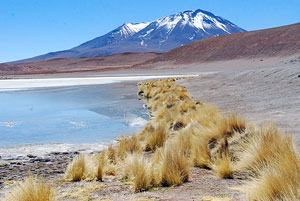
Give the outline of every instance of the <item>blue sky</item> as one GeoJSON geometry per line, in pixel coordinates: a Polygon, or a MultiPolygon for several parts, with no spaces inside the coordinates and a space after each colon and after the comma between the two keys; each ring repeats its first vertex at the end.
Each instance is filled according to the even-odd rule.
{"type": "Polygon", "coordinates": [[[68,49],[108,32],[126,22],[137,22],[150,21],[182,11],[198,9],[198,8],[209,11],[230,21],[247,30],[255,30],[290,24],[300,22],[300,0],[189,0],[151,0],[147,1],[143,0],[0,0],[0,62],[6,62],[35,56],[53,51],[68,49]]]}

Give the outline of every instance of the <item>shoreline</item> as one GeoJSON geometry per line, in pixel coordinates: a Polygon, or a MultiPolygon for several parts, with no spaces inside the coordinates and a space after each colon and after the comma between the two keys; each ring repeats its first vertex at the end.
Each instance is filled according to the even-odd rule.
{"type": "Polygon", "coordinates": [[[12,79],[0,80],[0,91],[11,91],[26,90],[34,88],[38,88],[59,87],[73,86],[96,85],[118,83],[126,81],[136,81],[154,79],[162,79],[172,77],[176,78],[187,77],[195,77],[200,75],[190,74],[192,75],[162,75],[150,76],[146,75],[142,76],[120,76],[100,77],[96,77],[74,78],[55,78],[33,79],[12,79]]]}
{"type": "Polygon", "coordinates": [[[24,144],[4,147],[0,147],[0,151],[1,155],[0,161],[5,162],[3,161],[18,160],[24,160],[24,157],[25,159],[27,155],[32,155],[38,157],[45,157],[45,156],[54,152],[59,152],[64,153],[71,152],[90,153],[102,151],[103,149],[107,148],[109,144],[111,144],[115,143],[115,139],[111,141],[95,143],[82,143],[78,144],[64,143],[40,143],[24,144]]]}

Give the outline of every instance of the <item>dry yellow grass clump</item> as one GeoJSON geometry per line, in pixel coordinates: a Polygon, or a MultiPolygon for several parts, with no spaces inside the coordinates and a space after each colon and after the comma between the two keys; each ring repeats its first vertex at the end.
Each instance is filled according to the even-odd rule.
{"type": "Polygon", "coordinates": [[[73,160],[68,166],[65,175],[66,179],[72,181],[80,181],[84,179],[85,179],[86,169],[87,169],[86,164],[86,157],[88,156],[82,155],[77,155],[73,160]]]}
{"type": "Polygon", "coordinates": [[[170,143],[165,147],[163,160],[162,165],[162,185],[164,186],[179,185],[189,180],[189,167],[187,159],[182,151],[183,150],[178,150],[175,143],[170,143]]]}
{"type": "Polygon", "coordinates": [[[291,136],[280,132],[273,124],[269,125],[264,125],[249,137],[250,139],[244,143],[244,149],[240,154],[240,161],[237,163],[235,168],[240,171],[247,173],[249,175],[250,181],[245,186],[238,188],[249,195],[250,200],[261,200],[265,201],[278,200],[300,200],[300,195],[299,191],[300,185],[300,160],[299,156],[295,151],[294,145],[292,141],[291,136]]]}
{"type": "Polygon", "coordinates": [[[106,160],[107,162],[106,156],[106,152],[102,152],[101,154],[94,154],[90,156],[84,155],[80,155],[76,156],[68,166],[65,173],[65,180],[68,181],[72,181],[93,180],[97,180],[102,181],[104,172],[105,172],[106,160]]]}
{"type": "Polygon", "coordinates": [[[38,179],[32,176],[30,176],[25,178],[23,182],[21,182],[8,193],[6,195],[4,199],[6,201],[53,201],[55,200],[54,196],[54,192],[51,187],[49,183],[48,185],[44,180],[45,179],[38,179]]]}
{"type": "Polygon", "coordinates": [[[131,153],[140,152],[141,150],[141,146],[136,135],[132,135],[124,138],[120,141],[117,147],[117,155],[122,161],[126,155],[126,154],[131,153]]]}
{"type": "Polygon", "coordinates": [[[146,151],[154,151],[158,148],[162,147],[164,144],[166,140],[167,136],[167,131],[165,127],[166,126],[161,123],[159,123],[155,129],[150,133],[146,137],[146,151]]]}

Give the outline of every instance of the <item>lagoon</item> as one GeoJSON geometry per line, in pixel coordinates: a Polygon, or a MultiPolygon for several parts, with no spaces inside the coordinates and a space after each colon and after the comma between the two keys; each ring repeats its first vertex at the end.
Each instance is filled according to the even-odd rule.
{"type": "Polygon", "coordinates": [[[76,144],[85,143],[105,143],[112,140],[121,134],[130,134],[136,132],[143,127],[146,122],[148,117],[142,104],[138,99],[136,95],[137,87],[133,84],[129,85],[127,81],[122,83],[78,86],[70,86],[34,88],[25,90],[11,91],[4,91],[0,92],[0,147],[39,143],[72,143],[76,144]],[[128,86],[122,88],[123,84],[128,86]]]}

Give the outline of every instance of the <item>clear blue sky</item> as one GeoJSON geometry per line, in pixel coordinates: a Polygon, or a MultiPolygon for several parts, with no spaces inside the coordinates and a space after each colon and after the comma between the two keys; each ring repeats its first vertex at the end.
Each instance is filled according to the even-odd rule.
{"type": "Polygon", "coordinates": [[[185,10],[201,9],[206,10],[231,21],[241,27],[247,30],[255,30],[290,24],[300,22],[300,0],[147,0],[43,0],[0,0],[0,62],[6,62],[35,56],[53,51],[68,49],[108,32],[126,22],[138,22],[149,21],[185,10]]]}

